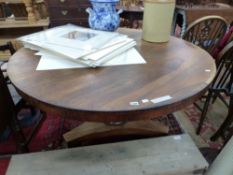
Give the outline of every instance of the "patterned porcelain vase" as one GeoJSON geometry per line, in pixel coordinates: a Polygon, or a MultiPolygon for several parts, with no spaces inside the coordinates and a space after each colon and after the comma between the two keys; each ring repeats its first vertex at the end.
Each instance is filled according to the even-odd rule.
{"type": "Polygon", "coordinates": [[[92,29],[108,31],[115,31],[119,25],[120,23],[120,19],[119,14],[124,10],[120,9],[117,13],[116,8],[116,4],[120,1],[118,0],[90,0],[93,8],[94,9],[88,8],[86,10],[89,14],[89,20],[88,18],[89,25],[92,29]]]}

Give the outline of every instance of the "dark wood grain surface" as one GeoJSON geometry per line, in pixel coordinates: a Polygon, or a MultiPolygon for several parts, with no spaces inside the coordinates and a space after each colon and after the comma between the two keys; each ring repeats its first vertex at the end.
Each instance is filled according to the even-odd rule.
{"type": "Polygon", "coordinates": [[[74,69],[39,71],[35,71],[40,58],[34,55],[34,52],[28,49],[21,49],[11,58],[8,64],[8,73],[12,82],[24,98],[33,104],[45,111],[66,117],[73,118],[83,121],[124,121],[144,119],[149,119],[173,112],[182,108],[192,103],[200,97],[206,89],[214,77],[216,70],[214,61],[208,53],[201,49],[187,42],[177,38],[171,37],[168,43],[159,44],[146,42],[141,39],[141,31],[130,29],[120,29],[119,31],[128,35],[137,40],[137,49],[148,63],[146,64],[117,66],[109,67],[74,69]],[[151,102],[145,103],[140,102],[143,99],[152,99],[160,97],[170,95],[172,99],[159,103],[155,104],[151,102]],[[129,105],[133,101],[137,101],[141,104],[137,106],[129,105]]]}

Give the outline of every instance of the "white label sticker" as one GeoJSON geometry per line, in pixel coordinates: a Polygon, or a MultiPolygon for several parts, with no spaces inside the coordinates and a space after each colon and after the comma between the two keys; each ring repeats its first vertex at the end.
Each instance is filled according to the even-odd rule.
{"type": "Polygon", "coordinates": [[[164,96],[157,98],[151,100],[152,103],[158,103],[172,99],[172,97],[168,95],[166,96],[164,96]]]}
{"type": "Polygon", "coordinates": [[[133,106],[139,106],[139,102],[135,101],[134,102],[130,102],[130,105],[133,106]]]}
{"type": "Polygon", "coordinates": [[[211,72],[211,70],[209,69],[205,69],[205,72],[211,72]]]}
{"type": "Polygon", "coordinates": [[[181,140],[181,136],[179,135],[173,137],[175,141],[176,140],[181,140]]]}
{"type": "Polygon", "coordinates": [[[142,103],[148,103],[149,101],[149,99],[144,99],[143,98],[142,103]]]}

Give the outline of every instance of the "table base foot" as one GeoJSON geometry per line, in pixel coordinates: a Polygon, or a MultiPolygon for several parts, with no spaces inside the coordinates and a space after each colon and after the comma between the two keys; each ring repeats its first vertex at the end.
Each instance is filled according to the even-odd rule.
{"type": "Polygon", "coordinates": [[[64,134],[63,137],[68,146],[68,147],[83,146],[99,144],[116,142],[118,141],[122,141],[143,138],[167,135],[169,131],[169,127],[157,121],[149,120],[145,120],[147,121],[136,121],[128,122],[122,125],[107,125],[103,123],[91,122],[86,122],[77,127],[70,131],[64,134]]]}

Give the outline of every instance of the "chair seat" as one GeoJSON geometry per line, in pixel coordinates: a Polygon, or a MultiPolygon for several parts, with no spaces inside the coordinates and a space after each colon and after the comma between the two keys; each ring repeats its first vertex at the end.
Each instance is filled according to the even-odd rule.
{"type": "Polygon", "coordinates": [[[22,99],[22,98],[17,92],[13,86],[12,84],[8,84],[8,87],[14,103],[16,106],[22,99]]]}
{"type": "Polygon", "coordinates": [[[3,62],[5,63],[2,63],[1,68],[2,71],[5,72],[7,71],[7,62],[3,62]]]}
{"type": "Polygon", "coordinates": [[[0,71],[4,72],[3,73],[4,79],[8,82],[6,83],[10,83],[7,72],[7,62],[0,62],[0,71]]]}

